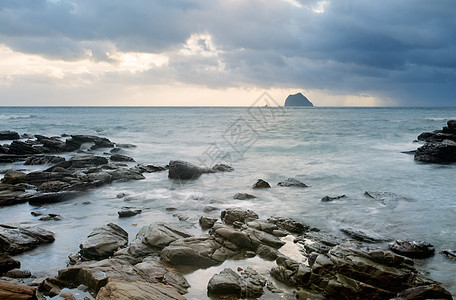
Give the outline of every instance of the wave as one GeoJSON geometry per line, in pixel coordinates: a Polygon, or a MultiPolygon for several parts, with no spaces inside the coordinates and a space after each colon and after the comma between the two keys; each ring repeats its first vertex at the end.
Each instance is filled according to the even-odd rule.
{"type": "Polygon", "coordinates": [[[443,121],[452,120],[456,119],[456,117],[444,118],[446,117],[427,117],[429,118],[425,118],[425,120],[436,121],[443,121]]]}
{"type": "Polygon", "coordinates": [[[0,114],[0,120],[6,120],[23,119],[31,118],[34,116],[32,115],[27,114],[21,115],[13,114],[9,115],[0,114]]]}

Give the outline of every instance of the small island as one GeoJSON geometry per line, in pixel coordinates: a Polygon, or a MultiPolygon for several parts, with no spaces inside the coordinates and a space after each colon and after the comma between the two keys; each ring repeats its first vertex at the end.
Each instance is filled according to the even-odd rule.
{"type": "Polygon", "coordinates": [[[290,95],[286,98],[284,106],[288,107],[291,106],[295,107],[298,106],[313,106],[313,104],[301,93],[296,93],[298,94],[290,95]]]}

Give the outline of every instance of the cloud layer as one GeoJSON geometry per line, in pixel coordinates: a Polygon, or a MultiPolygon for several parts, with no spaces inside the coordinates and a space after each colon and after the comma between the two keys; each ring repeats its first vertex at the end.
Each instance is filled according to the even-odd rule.
{"type": "Polygon", "coordinates": [[[309,90],[320,90],[330,94],[372,95],[380,99],[387,99],[398,105],[415,106],[454,106],[456,90],[456,2],[452,0],[429,1],[425,0],[381,1],[359,0],[308,1],[288,0],[263,1],[257,0],[187,0],[183,1],[109,0],[90,1],[86,0],[1,0],[0,5],[0,84],[0,89],[14,91],[13,86],[30,83],[54,86],[86,86],[98,84],[143,85],[183,84],[214,89],[229,88],[299,88],[309,90]]]}

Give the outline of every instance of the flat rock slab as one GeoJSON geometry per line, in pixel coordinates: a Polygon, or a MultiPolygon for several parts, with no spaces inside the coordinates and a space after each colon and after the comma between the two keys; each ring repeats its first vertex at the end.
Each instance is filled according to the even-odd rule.
{"type": "Polygon", "coordinates": [[[285,180],[280,182],[277,184],[278,186],[287,187],[308,187],[307,185],[300,181],[296,179],[292,178],[289,178],[285,180]]]}
{"type": "Polygon", "coordinates": [[[55,239],[53,233],[42,228],[38,227],[23,227],[12,225],[0,224],[0,251],[11,254],[16,254],[24,252],[32,249],[36,247],[41,244],[53,242],[55,239]]]}
{"type": "Polygon", "coordinates": [[[11,282],[2,280],[0,280],[0,299],[10,300],[31,300],[36,299],[35,295],[36,287],[34,287],[23,285],[15,284],[11,282]]]}
{"type": "Polygon", "coordinates": [[[92,259],[101,259],[106,258],[113,255],[119,248],[123,248],[127,246],[128,242],[128,233],[119,226],[110,222],[109,224],[99,227],[95,228],[91,234],[80,245],[80,251],[81,255],[87,258],[92,259]]]}
{"type": "Polygon", "coordinates": [[[394,252],[411,258],[427,258],[432,256],[435,254],[435,250],[434,246],[426,242],[420,241],[397,240],[389,244],[389,248],[394,252]]]}
{"type": "Polygon", "coordinates": [[[172,287],[157,283],[135,282],[128,282],[114,281],[109,283],[101,289],[97,296],[96,300],[110,300],[114,299],[131,300],[135,300],[139,299],[146,300],[185,300],[186,298],[182,296],[172,287]]]}

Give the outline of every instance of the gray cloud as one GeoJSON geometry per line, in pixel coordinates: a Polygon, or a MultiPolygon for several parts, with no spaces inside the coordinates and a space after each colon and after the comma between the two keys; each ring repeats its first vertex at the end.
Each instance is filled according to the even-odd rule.
{"type": "MultiPolygon", "coordinates": [[[[284,1],[226,1],[192,0],[182,1],[108,0],[92,1],[86,0],[36,1],[2,0],[0,4],[0,42],[18,51],[37,54],[54,59],[77,60],[86,56],[86,49],[92,50],[93,59],[110,61],[105,52],[114,50],[159,53],[170,53],[169,65],[158,74],[155,69],[133,77],[139,82],[155,82],[161,78],[210,87],[250,86],[269,87],[301,87],[305,89],[321,89],[336,93],[369,94],[392,99],[403,105],[453,105],[456,92],[456,24],[456,2],[449,0],[429,1],[425,0],[381,1],[342,0],[328,1],[324,13],[313,13],[320,1],[300,1],[301,8],[284,1]],[[218,51],[218,56],[185,56],[178,53],[191,34],[209,33],[218,51]],[[217,68],[222,62],[225,69],[217,68]]],[[[197,42],[203,51],[214,51],[203,38],[197,42]]]]}

